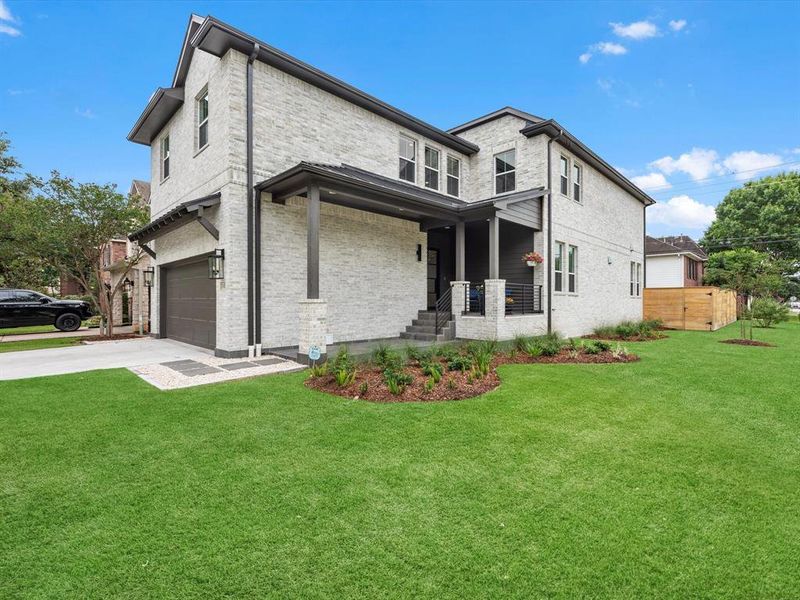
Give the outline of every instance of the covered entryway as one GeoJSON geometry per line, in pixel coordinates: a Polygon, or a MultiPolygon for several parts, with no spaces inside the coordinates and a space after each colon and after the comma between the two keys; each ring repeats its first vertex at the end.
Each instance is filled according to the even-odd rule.
{"type": "Polygon", "coordinates": [[[161,336],[210,349],[214,349],[216,340],[216,281],[208,277],[208,259],[204,256],[194,261],[173,266],[166,266],[161,268],[162,299],[161,336]]]}

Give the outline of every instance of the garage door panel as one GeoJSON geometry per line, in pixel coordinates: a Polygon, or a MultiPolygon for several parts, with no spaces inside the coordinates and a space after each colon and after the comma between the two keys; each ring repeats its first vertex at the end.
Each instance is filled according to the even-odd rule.
{"type": "Polygon", "coordinates": [[[216,318],[216,282],[208,278],[207,261],[204,259],[194,263],[165,269],[165,288],[166,294],[165,303],[166,337],[187,343],[208,348],[215,348],[216,318]]]}

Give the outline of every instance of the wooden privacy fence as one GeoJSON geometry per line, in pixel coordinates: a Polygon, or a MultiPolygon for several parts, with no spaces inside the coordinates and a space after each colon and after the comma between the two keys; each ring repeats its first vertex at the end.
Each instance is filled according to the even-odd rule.
{"type": "Polygon", "coordinates": [[[714,331],[736,320],[736,296],[733,291],[721,289],[717,287],[703,286],[699,287],[673,288],[645,288],[644,293],[644,318],[649,319],[660,319],[665,327],[673,329],[704,331],[714,331]]]}

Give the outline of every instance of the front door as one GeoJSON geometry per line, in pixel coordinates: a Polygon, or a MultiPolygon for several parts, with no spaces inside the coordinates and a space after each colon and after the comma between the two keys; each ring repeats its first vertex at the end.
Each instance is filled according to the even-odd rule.
{"type": "Polygon", "coordinates": [[[427,303],[429,309],[435,309],[436,304],[439,294],[439,253],[438,249],[433,249],[429,248],[427,252],[427,303]]]}

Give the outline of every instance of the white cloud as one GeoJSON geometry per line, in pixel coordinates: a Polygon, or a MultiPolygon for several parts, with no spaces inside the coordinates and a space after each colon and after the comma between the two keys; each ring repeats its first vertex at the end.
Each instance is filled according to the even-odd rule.
{"type": "Polygon", "coordinates": [[[627,48],[619,44],[612,42],[601,42],[594,46],[595,50],[603,54],[616,55],[622,55],[627,53],[627,48]]]}
{"type": "Polygon", "coordinates": [[[734,173],[736,180],[747,180],[766,170],[770,170],[775,168],[784,162],[781,156],[774,154],[764,154],[754,151],[741,151],[730,154],[723,162],[723,166],[734,173]]]}
{"type": "Polygon", "coordinates": [[[76,107],[75,110],[75,114],[84,118],[90,119],[94,119],[96,116],[91,109],[87,108],[88,109],[80,109],[76,107]]]}
{"type": "Polygon", "coordinates": [[[652,189],[665,190],[672,187],[665,177],[662,173],[650,173],[645,175],[635,176],[631,178],[632,182],[643,190],[654,190],[652,189]]]}
{"type": "Polygon", "coordinates": [[[683,29],[687,25],[687,21],[683,19],[677,20],[669,20],[669,27],[674,31],[679,31],[683,29]]]}
{"type": "Polygon", "coordinates": [[[715,219],[715,207],[703,204],[686,195],[678,195],[665,202],[656,204],[648,208],[647,213],[648,224],[661,224],[681,228],[703,230],[715,219]]]}
{"type": "Polygon", "coordinates": [[[668,175],[677,172],[683,172],[687,174],[695,181],[703,179],[715,174],[721,175],[725,172],[719,162],[719,156],[716,151],[707,149],[697,148],[692,148],[691,152],[682,154],[676,159],[671,156],[666,156],[650,163],[649,166],[659,170],[668,175]]]}
{"type": "Polygon", "coordinates": [[[8,8],[3,0],[0,0],[0,20],[15,23],[16,21],[11,12],[9,8],[8,8]]]}
{"type": "Polygon", "coordinates": [[[585,52],[579,56],[579,60],[582,64],[586,64],[592,58],[592,54],[589,52],[585,52]]]}
{"type": "Polygon", "coordinates": [[[618,36],[638,40],[647,39],[658,35],[658,29],[656,25],[648,21],[638,21],[626,25],[621,23],[610,23],[614,33],[618,36]]]}
{"type": "Polygon", "coordinates": [[[14,27],[4,24],[0,23],[0,34],[5,34],[14,37],[21,36],[21,31],[14,27]]]}

